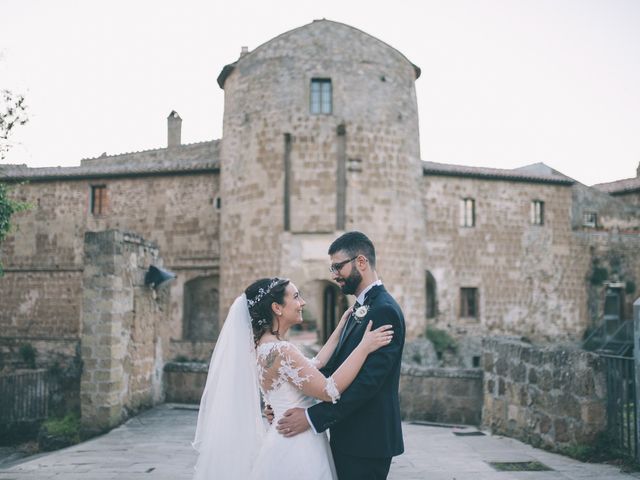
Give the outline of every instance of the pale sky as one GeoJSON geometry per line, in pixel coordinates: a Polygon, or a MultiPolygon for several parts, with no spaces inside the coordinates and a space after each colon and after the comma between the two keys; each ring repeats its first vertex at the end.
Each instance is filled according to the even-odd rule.
{"type": "Polygon", "coordinates": [[[422,160],[499,168],[513,168],[541,161],[587,185],[635,176],[640,156],[640,0],[359,0],[240,0],[236,1],[160,0],[0,0],[0,86],[26,95],[30,121],[13,135],[15,144],[3,163],[25,163],[31,166],[77,166],[82,158],[164,147],[166,143],[166,117],[173,108],[182,116],[182,143],[210,140],[222,136],[223,92],[215,81],[223,66],[236,60],[243,45],[252,50],[279,34],[323,17],[357,27],[396,48],[423,70],[416,83],[420,120],[422,160]]]}

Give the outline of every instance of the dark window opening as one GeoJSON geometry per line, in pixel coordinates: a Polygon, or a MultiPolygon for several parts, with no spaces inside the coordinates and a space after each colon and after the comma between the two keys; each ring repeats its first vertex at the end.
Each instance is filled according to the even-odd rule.
{"type": "Polygon", "coordinates": [[[584,212],[583,219],[583,226],[592,228],[596,228],[598,224],[598,216],[596,212],[584,212]]]}
{"type": "Polygon", "coordinates": [[[478,295],[477,288],[460,288],[460,297],[461,301],[460,308],[460,316],[463,317],[478,318],[478,295]]]}
{"type": "Polygon", "coordinates": [[[427,271],[426,274],[426,318],[431,319],[436,317],[437,313],[437,298],[436,281],[431,272],[427,271]]]}

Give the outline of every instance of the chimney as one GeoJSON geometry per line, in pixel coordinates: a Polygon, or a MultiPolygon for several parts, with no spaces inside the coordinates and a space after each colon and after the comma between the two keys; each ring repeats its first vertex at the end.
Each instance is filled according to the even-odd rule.
{"type": "Polygon", "coordinates": [[[172,110],[167,118],[168,128],[168,148],[179,146],[181,145],[181,124],[182,120],[178,113],[172,110]]]}
{"type": "Polygon", "coordinates": [[[248,47],[246,46],[242,46],[241,49],[240,57],[242,57],[248,54],[249,52],[248,47]]]}
{"type": "Polygon", "coordinates": [[[637,177],[640,177],[640,161],[637,168],[637,177]]]}

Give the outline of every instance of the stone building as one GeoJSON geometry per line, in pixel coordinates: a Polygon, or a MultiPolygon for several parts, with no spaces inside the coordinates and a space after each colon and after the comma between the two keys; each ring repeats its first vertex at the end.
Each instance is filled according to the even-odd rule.
{"type": "Polygon", "coordinates": [[[81,323],[84,233],[115,229],[131,231],[157,246],[167,269],[179,274],[170,287],[169,346],[164,357],[207,358],[226,310],[235,296],[256,277],[278,275],[291,277],[305,294],[309,320],[314,321],[322,337],[334,326],[347,302],[328,278],[326,249],[341,232],[356,229],[366,232],[377,245],[381,278],[403,307],[410,337],[423,335],[427,324],[447,330],[467,344],[465,363],[473,365],[479,361],[480,336],[493,333],[525,336],[537,340],[577,340],[600,322],[606,305],[617,307],[621,317],[639,294],[640,266],[640,183],[635,179],[587,187],[542,164],[510,170],[438,164],[421,159],[415,86],[421,70],[391,46],[349,25],[323,20],[284,33],[250,52],[244,48],[238,60],[224,67],[217,80],[225,95],[222,139],[188,145],[180,144],[181,118],[173,111],[168,118],[168,148],[85,159],[79,167],[36,168],[8,165],[0,174],[5,181],[18,182],[16,197],[30,202],[34,208],[15,217],[16,230],[1,247],[6,274],[0,281],[0,345],[6,367],[20,342],[32,342],[43,360],[73,354],[82,332],[81,323]]]}

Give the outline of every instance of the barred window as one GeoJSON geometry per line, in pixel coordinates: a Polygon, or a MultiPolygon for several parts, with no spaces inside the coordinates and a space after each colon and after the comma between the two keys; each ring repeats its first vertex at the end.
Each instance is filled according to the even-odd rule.
{"type": "Polygon", "coordinates": [[[102,215],[106,214],[108,204],[107,189],[106,185],[95,185],[91,187],[91,213],[96,216],[102,215]]]}
{"type": "Polygon", "coordinates": [[[311,79],[310,110],[312,114],[332,114],[332,86],[331,79],[321,78],[311,79]]]}
{"type": "Polygon", "coordinates": [[[531,224],[536,225],[544,225],[544,202],[540,200],[533,200],[531,204],[531,224]]]}
{"type": "Polygon", "coordinates": [[[472,198],[462,198],[460,204],[460,227],[475,227],[475,200],[472,198]]]}

